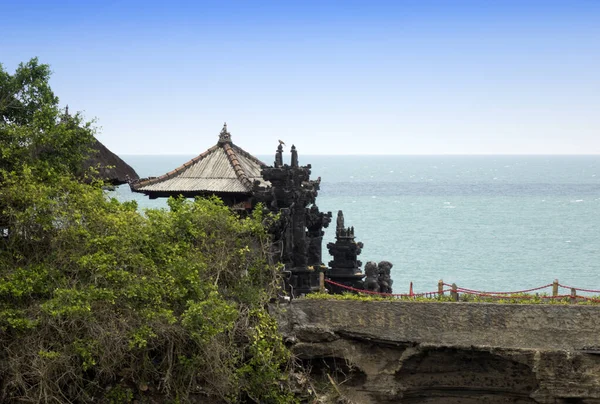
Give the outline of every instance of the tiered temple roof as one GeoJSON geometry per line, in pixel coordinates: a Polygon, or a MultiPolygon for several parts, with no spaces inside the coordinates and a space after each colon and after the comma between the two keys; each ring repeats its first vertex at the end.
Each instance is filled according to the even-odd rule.
{"type": "Polygon", "coordinates": [[[267,184],[261,176],[261,169],[265,164],[241,148],[232,143],[226,123],[220,133],[218,143],[203,153],[170,172],[158,177],[152,177],[139,180],[130,183],[131,191],[143,193],[152,198],[182,195],[188,197],[216,195],[224,199],[226,203],[233,204],[245,201],[252,195],[253,184],[256,179],[263,185],[267,184]]]}

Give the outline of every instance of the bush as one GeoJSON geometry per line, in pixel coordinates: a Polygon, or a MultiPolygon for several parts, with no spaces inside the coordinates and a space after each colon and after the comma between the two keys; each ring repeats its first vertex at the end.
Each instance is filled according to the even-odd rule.
{"type": "Polygon", "coordinates": [[[260,208],[253,216],[240,219],[217,199],[169,200],[170,209],[138,212],[136,204],[107,199],[99,183],[83,184],[77,181],[93,140],[94,127],[76,115],[61,114],[57,98],[49,87],[50,68],[33,58],[10,75],[0,66],[0,401],[59,402],[128,402],[143,395],[158,395],[160,401],[184,402],[195,396],[213,396],[227,401],[292,402],[285,381],[289,356],[274,321],[265,310],[268,299],[275,294],[279,280],[279,269],[268,259],[269,240],[261,223],[260,208]]]}
{"type": "Polygon", "coordinates": [[[278,268],[268,261],[268,238],[261,224],[260,209],[251,217],[240,219],[217,199],[169,200],[170,210],[150,210],[141,215],[134,204],[107,200],[101,189],[64,177],[49,186],[39,182],[32,175],[9,179],[2,190],[10,236],[0,241],[0,374],[3,401],[21,399],[44,402],[87,401],[106,395],[106,386],[114,388],[108,397],[134,397],[126,391],[152,393],[183,401],[194,395],[205,394],[234,402],[249,398],[259,402],[291,401],[284,386],[286,365],[289,358],[274,321],[265,310],[266,301],[275,293],[278,283],[278,268]]]}

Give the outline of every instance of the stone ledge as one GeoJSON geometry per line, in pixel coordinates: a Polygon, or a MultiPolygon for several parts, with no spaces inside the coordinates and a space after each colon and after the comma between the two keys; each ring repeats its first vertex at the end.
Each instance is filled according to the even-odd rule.
{"type": "Polygon", "coordinates": [[[600,404],[600,310],[597,306],[528,305],[460,303],[378,302],[295,299],[291,304],[272,308],[272,312],[277,316],[281,329],[296,356],[307,362],[315,378],[328,374],[348,401],[361,404],[380,403],[434,403],[447,404],[494,403],[600,404]]]}

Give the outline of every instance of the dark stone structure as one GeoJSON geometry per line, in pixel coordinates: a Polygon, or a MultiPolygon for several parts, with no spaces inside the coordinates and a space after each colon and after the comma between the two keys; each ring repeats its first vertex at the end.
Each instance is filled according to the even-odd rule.
{"type": "Polygon", "coordinates": [[[308,266],[323,266],[322,257],[322,241],[324,233],[323,228],[327,228],[331,220],[332,215],[331,212],[324,213],[319,211],[319,209],[314,203],[311,207],[306,209],[306,219],[308,246],[308,266]]]}
{"type": "Polygon", "coordinates": [[[314,203],[320,186],[320,178],[316,181],[310,180],[311,166],[300,166],[298,162],[298,152],[293,144],[291,148],[291,165],[283,164],[283,148],[280,143],[276,152],[274,166],[270,167],[263,167],[261,174],[264,180],[270,182],[270,186],[263,186],[256,180],[253,191],[255,200],[264,203],[269,211],[280,214],[280,220],[270,227],[276,248],[275,255],[277,259],[285,265],[286,272],[289,276],[286,287],[292,296],[298,296],[319,290],[319,273],[322,269],[321,260],[321,244],[323,233],[322,229],[328,226],[331,219],[331,213],[321,213],[314,203]]]}
{"type": "MultiPolygon", "coordinates": [[[[335,282],[359,289],[363,289],[364,285],[363,281],[364,275],[360,269],[362,263],[357,258],[361,253],[363,246],[363,242],[355,242],[354,227],[345,227],[343,212],[339,210],[336,222],[336,243],[327,243],[328,252],[333,256],[333,260],[328,263],[330,267],[326,273],[327,278],[335,282]]],[[[341,293],[347,290],[333,285],[329,285],[330,289],[333,293],[341,293]]]]}
{"type": "MultiPolygon", "coordinates": [[[[354,240],[354,227],[345,227],[343,212],[339,210],[336,221],[336,242],[327,244],[328,251],[334,258],[329,263],[330,269],[324,266],[322,260],[322,242],[325,228],[329,225],[332,219],[332,212],[321,212],[315,203],[321,179],[310,180],[311,166],[299,166],[296,146],[291,147],[291,165],[283,164],[283,147],[280,143],[276,151],[273,167],[263,166],[261,172],[263,182],[255,182],[253,192],[255,202],[262,202],[269,211],[279,215],[277,222],[265,223],[273,237],[273,255],[276,260],[284,264],[287,276],[286,289],[293,297],[319,290],[319,272],[324,271],[327,278],[335,282],[358,289],[364,289],[364,275],[360,268],[362,264],[357,258],[364,244],[354,240]]],[[[372,262],[373,281],[377,291],[383,288],[387,294],[391,292],[391,280],[389,276],[392,264],[383,260],[379,267],[372,262]]],[[[344,293],[347,289],[329,284],[328,289],[333,293],[344,293]]]]}
{"type": "Polygon", "coordinates": [[[379,274],[379,270],[377,265],[375,262],[369,261],[365,266],[366,278],[364,282],[364,288],[369,291],[380,292],[379,274]]]}
{"type": "MultiPolygon", "coordinates": [[[[325,271],[325,276],[331,281],[357,289],[364,289],[364,275],[360,268],[362,264],[357,258],[363,247],[363,243],[355,241],[354,228],[345,226],[343,212],[339,210],[336,221],[336,242],[327,244],[328,251],[334,258],[329,263],[330,269],[324,266],[322,260],[322,241],[325,229],[333,219],[331,212],[321,213],[315,202],[320,188],[320,176],[316,181],[310,180],[311,166],[299,166],[296,146],[291,147],[291,165],[283,164],[283,147],[281,141],[276,151],[273,167],[263,166],[261,172],[263,183],[255,181],[253,192],[255,202],[262,202],[270,212],[279,214],[279,220],[266,224],[273,237],[273,255],[275,259],[284,264],[288,278],[285,286],[293,297],[319,290],[319,271],[325,271]]],[[[371,291],[392,293],[390,271],[392,264],[384,260],[378,266],[375,262],[369,263],[371,291]]],[[[340,286],[330,284],[326,287],[333,293],[341,293],[349,291],[340,286]]]]}
{"type": "Polygon", "coordinates": [[[377,267],[378,273],[378,278],[377,280],[379,287],[380,292],[385,293],[392,293],[392,287],[393,281],[391,278],[391,269],[394,265],[388,261],[380,261],[377,267]]]}

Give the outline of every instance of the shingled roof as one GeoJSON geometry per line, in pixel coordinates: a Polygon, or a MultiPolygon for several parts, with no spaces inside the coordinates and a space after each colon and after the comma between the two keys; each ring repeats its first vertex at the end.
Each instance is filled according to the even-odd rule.
{"type": "Polygon", "coordinates": [[[264,186],[265,182],[261,175],[261,170],[264,163],[231,142],[231,135],[227,130],[226,123],[220,133],[218,143],[203,153],[170,172],[158,177],[152,177],[139,180],[130,183],[131,191],[143,193],[153,198],[182,195],[188,197],[192,196],[213,194],[218,195],[251,195],[254,181],[258,179],[264,186]]]}

